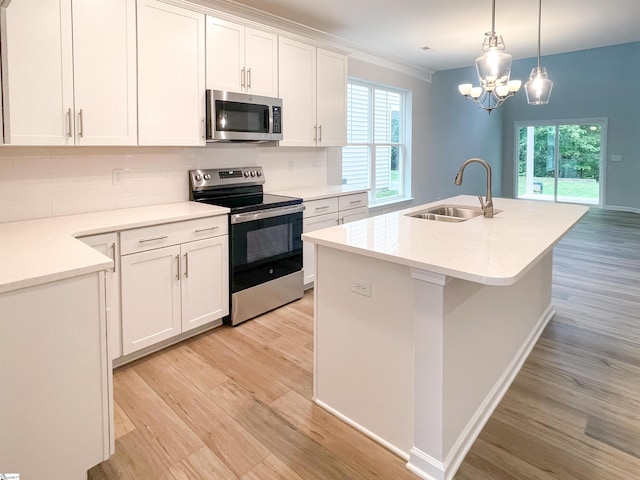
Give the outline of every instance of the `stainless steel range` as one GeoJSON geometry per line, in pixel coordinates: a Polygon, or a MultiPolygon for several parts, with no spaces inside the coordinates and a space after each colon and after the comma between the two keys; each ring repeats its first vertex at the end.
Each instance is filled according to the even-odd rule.
{"type": "Polygon", "coordinates": [[[302,199],[263,193],[264,175],[262,167],[242,167],[244,168],[190,170],[191,200],[230,208],[229,223],[230,265],[230,312],[229,323],[235,325],[282,305],[302,297],[304,292],[302,265],[302,243],[301,239],[303,211],[302,199]]]}

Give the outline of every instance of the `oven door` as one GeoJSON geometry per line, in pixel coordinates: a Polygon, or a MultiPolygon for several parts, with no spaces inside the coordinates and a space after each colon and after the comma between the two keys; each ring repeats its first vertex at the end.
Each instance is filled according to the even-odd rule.
{"type": "Polygon", "coordinates": [[[294,205],[247,213],[231,215],[230,220],[231,225],[230,244],[230,268],[231,292],[235,293],[302,270],[302,212],[304,207],[300,205],[294,205]]]}

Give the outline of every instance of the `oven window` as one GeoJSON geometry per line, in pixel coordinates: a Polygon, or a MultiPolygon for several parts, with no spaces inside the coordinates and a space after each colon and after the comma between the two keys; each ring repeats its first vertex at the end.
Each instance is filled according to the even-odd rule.
{"type": "Polygon", "coordinates": [[[284,254],[290,251],[292,247],[291,224],[281,224],[247,232],[247,248],[246,259],[247,263],[253,263],[267,258],[274,257],[284,254]]]}
{"type": "Polygon", "coordinates": [[[287,214],[275,217],[230,225],[231,292],[237,292],[295,272],[302,269],[302,213],[298,212],[294,214],[287,214]]]}

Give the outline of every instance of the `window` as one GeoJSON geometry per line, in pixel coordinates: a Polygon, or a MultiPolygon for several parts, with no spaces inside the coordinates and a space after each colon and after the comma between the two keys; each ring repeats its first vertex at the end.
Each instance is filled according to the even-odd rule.
{"type": "Polygon", "coordinates": [[[565,122],[517,123],[515,128],[517,150],[516,167],[516,187],[517,197],[521,198],[600,205],[602,200],[603,149],[604,142],[606,138],[606,119],[589,119],[573,123],[565,122]]]}
{"type": "Polygon", "coordinates": [[[406,103],[408,92],[362,81],[350,79],[347,88],[347,146],[342,149],[342,172],[343,184],[370,187],[370,205],[380,204],[409,198],[408,151],[406,144],[406,134],[408,127],[406,103]]]}

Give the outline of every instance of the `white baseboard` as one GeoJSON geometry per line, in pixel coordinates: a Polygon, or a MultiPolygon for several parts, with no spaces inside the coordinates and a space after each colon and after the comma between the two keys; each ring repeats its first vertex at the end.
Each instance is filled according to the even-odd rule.
{"type": "Polygon", "coordinates": [[[405,460],[409,460],[409,454],[375,434],[361,425],[351,419],[320,400],[314,397],[314,402],[319,406],[349,425],[383,446],[400,457],[405,460]]]}

